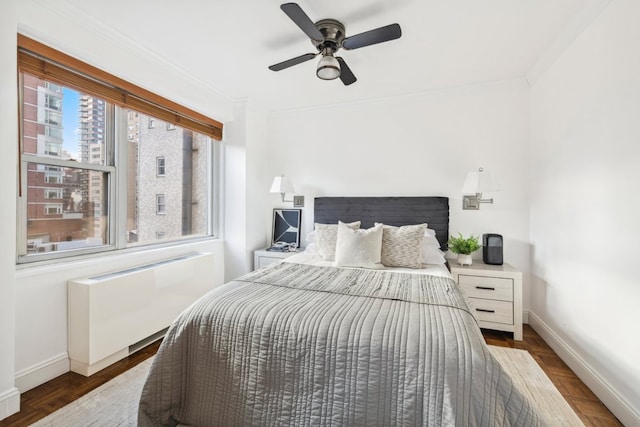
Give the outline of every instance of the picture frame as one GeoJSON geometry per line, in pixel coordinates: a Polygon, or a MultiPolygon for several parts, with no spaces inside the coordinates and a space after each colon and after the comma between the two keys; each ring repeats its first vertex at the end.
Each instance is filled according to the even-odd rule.
{"type": "Polygon", "coordinates": [[[272,245],[273,246],[280,246],[285,245],[290,247],[295,244],[295,248],[300,248],[301,209],[283,209],[277,208],[273,210],[272,245]]]}

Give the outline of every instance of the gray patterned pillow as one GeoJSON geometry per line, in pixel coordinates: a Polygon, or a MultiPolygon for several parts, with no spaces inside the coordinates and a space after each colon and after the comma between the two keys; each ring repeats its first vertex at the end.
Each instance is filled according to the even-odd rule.
{"type": "MultiPolygon", "coordinates": [[[[323,260],[334,261],[336,248],[337,238],[338,224],[323,224],[315,223],[317,251],[323,260]]],[[[345,224],[354,230],[359,229],[361,222],[357,221],[351,223],[345,224]]]]}
{"type": "Polygon", "coordinates": [[[427,224],[417,224],[398,227],[385,225],[383,228],[383,234],[381,258],[382,264],[388,267],[397,267],[422,268],[422,251],[424,235],[427,228],[427,224]]]}

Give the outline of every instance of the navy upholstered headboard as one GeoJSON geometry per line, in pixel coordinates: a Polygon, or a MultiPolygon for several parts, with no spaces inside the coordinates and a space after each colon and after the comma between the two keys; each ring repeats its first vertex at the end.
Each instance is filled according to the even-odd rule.
{"type": "Polygon", "coordinates": [[[434,229],[442,250],[446,251],[449,234],[449,203],[447,197],[432,197],[316,197],[314,203],[314,223],[329,223],[361,221],[361,228],[369,228],[376,222],[397,226],[427,223],[429,228],[434,229]]]}

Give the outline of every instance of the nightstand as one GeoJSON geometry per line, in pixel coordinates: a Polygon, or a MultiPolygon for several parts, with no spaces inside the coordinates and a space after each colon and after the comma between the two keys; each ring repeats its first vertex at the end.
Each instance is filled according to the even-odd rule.
{"type": "Polygon", "coordinates": [[[299,253],[295,251],[291,252],[266,251],[266,249],[254,250],[254,270],[260,268],[264,267],[268,265],[286,258],[299,253]]]}
{"type": "Polygon", "coordinates": [[[522,341],[522,273],[507,263],[500,265],[490,265],[475,261],[471,266],[461,266],[454,260],[449,260],[453,279],[458,283],[466,297],[481,328],[513,332],[515,340],[522,341]]]}

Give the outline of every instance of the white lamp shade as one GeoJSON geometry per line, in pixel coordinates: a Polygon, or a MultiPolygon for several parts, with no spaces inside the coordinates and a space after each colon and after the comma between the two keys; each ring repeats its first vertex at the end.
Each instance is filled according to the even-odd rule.
{"type": "Polygon", "coordinates": [[[499,187],[496,181],[492,177],[490,173],[481,168],[477,171],[468,172],[462,191],[463,195],[472,195],[499,191],[499,187]]]}
{"type": "Polygon", "coordinates": [[[287,177],[283,176],[279,176],[275,177],[272,183],[270,191],[272,193],[293,193],[295,192],[292,181],[287,177]]]}

